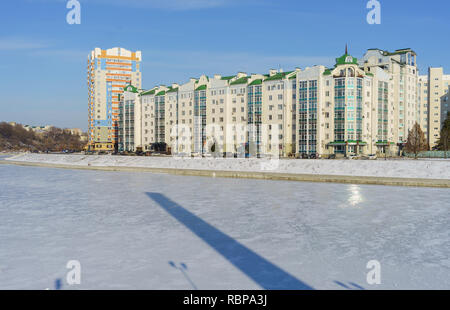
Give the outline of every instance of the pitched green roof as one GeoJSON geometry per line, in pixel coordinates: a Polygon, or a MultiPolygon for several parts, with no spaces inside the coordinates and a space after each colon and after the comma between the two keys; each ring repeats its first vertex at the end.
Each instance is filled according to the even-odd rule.
{"type": "Polygon", "coordinates": [[[358,62],[357,58],[350,56],[352,55],[345,54],[344,55],[338,58],[336,58],[336,66],[340,65],[351,64],[356,64],[356,65],[358,64],[357,60],[358,62]]]}
{"type": "Polygon", "coordinates": [[[286,75],[287,75],[293,72],[294,71],[291,71],[287,72],[282,72],[275,74],[271,76],[268,76],[264,81],[280,80],[286,77],[286,75]]]}
{"type": "Polygon", "coordinates": [[[161,91],[157,93],[156,96],[158,96],[165,95],[166,92],[165,91],[161,91]]]}
{"type": "Polygon", "coordinates": [[[178,88],[174,88],[170,87],[170,88],[167,92],[167,93],[171,93],[179,91],[178,90],[178,88]]]}
{"type": "Polygon", "coordinates": [[[205,90],[207,89],[207,85],[203,85],[199,86],[199,87],[195,89],[196,91],[205,90]]]}
{"type": "Polygon", "coordinates": [[[249,78],[247,77],[243,77],[241,78],[236,80],[230,83],[230,85],[246,84],[249,78]]]}
{"type": "Polygon", "coordinates": [[[221,80],[230,80],[236,76],[224,76],[226,77],[222,77],[221,80]]]}
{"type": "Polygon", "coordinates": [[[283,73],[278,73],[276,74],[275,74],[266,78],[264,81],[280,80],[281,79],[285,76],[284,75],[283,73]]]}
{"type": "Polygon", "coordinates": [[[138,92],[137,88],[130,84],[126,86],[122,89],[125,91],[134,93],[138,93],[138,92]]]}
{"type": "Polygon", "coordinates": [[[151,95],[155,94],[155,89],[152,89],[154,90],[145,91],[141,93],[140,92],[140,96],[147,95],[151,95]]]}
{"type": "Polygon", "coordinates": [[[258,85],[262,84],[262,79],[257,79],[255,80],[249,84],[249,86],[258,85]]]}
{"type": "Polygon", "coordinates": [[[331,69],[326,69],[323,74],[323,75],[327,76],[325,75],[331,75],[331,69]]]}

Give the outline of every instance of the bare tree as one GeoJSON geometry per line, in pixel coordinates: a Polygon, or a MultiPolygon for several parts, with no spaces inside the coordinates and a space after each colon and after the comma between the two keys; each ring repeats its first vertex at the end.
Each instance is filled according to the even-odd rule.
{"type": "Polygon", "coordinates": [[[429,150],[429,146],[424,134],[419,124],[416,122],[411,130],[409,131],[406,146],[405,144],[405,149],[407,152],[414,153],[415,157],[416,160],[418,156],[418,154],[422,151],[424,151],[429,150]]]}
{"type": "Polygon", "coordinates": [[[81,151],[83,148],[83,143],[81,140],[79,135],[73,135],[70,131],[52,127],[49,131],[41,133],[34,133],[36,132],[26,130],[22,125],[18,124],[14,125],[4,122],[0,122],[0,150],[34,151],[57,151],[68,150],[81,151]]]}

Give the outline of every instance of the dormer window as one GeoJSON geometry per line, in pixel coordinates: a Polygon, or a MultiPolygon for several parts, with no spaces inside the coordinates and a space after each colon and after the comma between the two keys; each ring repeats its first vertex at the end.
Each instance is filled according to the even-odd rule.
{"type": "Polygon", "coordinates": [[[353,62],[353,57],[351,56],[347,56],[345,62],[349,63],[353,62]]]}

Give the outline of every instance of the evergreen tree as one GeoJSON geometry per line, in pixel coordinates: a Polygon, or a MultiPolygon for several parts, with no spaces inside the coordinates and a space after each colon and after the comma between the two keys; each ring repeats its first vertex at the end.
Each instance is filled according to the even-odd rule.
{"type": "Polygon", "coordinates": [[[450,148],[450,112],[447,113],[447,118],[444,123],[440,133],[440,137],[437,144],[437,149],[445,152],[445,158],[447,158],[447,152],[450,148]]]}

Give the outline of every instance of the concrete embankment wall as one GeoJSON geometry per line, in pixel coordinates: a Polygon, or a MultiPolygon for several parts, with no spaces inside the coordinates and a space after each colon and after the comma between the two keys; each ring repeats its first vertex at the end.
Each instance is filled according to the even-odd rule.
{"type": "Polygon", "coordinates": [[[353,184],[367,184],[399,186],[435,187],[450,188],[450,179],[447,175],[450,170],[450,161],[368,161],[362,162],[358,161],[288,160],[280,160],[277,165],[272,167],[272,171],[265,171],[261,169],[263,162],[231,159],[193,159],[150,158],[103,156],[57,155],[24,154],[0,162],[4,164],[13,164],[25,166],[38,166],[52,168],[57,168],[110,171],[146,172],[208,177],[245,178],[271,180],[314,182],[329,182],[353,184]],[[351,170],[347,175],[339,175],[342,165],[351,170]],[[399,176],[392,176],[393,172],[398,172],[399,176]],[[328,166],[329,174],[323,172],[328,170],[324,166],[328,166]],[[395,166],[396,171],[389,171],[395,166]],[[400,174],[403,170],[406,173],[400,174]]]}

